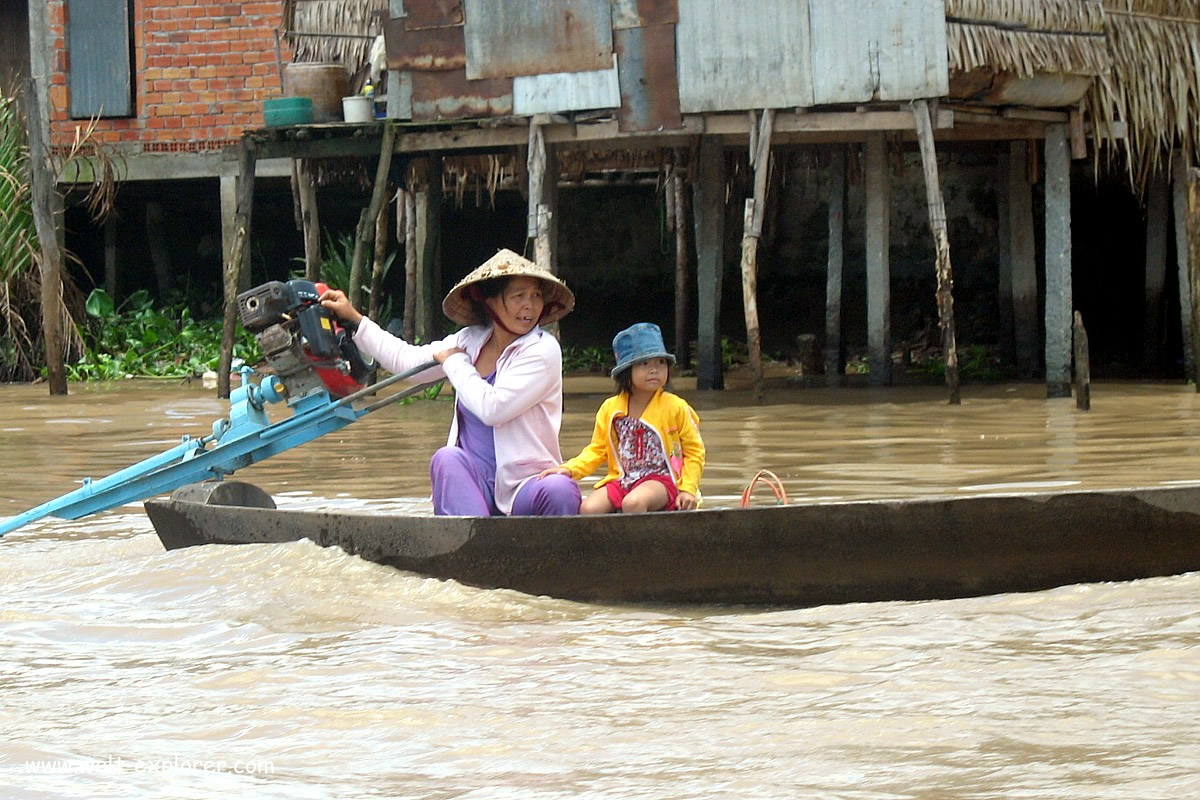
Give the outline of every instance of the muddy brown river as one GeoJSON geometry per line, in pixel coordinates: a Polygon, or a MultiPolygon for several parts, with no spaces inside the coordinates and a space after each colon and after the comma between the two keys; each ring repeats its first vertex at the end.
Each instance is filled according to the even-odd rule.
{"type": "MultiPolygon", "coordinates": [[[[951,601],[860,604],[791,610],[598,606],[475,588],[403,573],[306,542],[164,551],[137,504],[73,523],[50,518],[0,539],[0,796],[7,798],[739,798],[1175,798],[1200,796],[1200,574],[951,601]]],[[[1200,395],[1181,384],[1096,384],[1088,413],[1032,384],[964,388],[962,406],[947,406],[942,388],[776,390],[757,406],[742,392],[698,394],[679,384],[700,413],[709,459],[702,486],[708,505],[732,505],[757,469],[777,472],[793,501],[1186,484],[1200,481],[1200,395]]],[[[182,434],[203,435],[228,406],[197,385],[135,382],[73,389],[69,398],[49,398],[43,386],[0,386],[0,517],[11,515],[177,444],[182,434]]],[[[445,438],[451,403],[445,399],[391,407],[330,436],[238,473],[290,507],[375,507],[429,513],[427,457],[445,438]]],[[[568,455],[585,445],[608,381],[573,383],[561,440],[568,455]]]]}

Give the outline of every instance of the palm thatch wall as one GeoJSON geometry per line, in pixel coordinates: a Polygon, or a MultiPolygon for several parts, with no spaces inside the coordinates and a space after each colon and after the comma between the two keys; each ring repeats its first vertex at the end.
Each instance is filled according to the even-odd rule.
{"type": "Polygon", "coordinates": [[[294,49],[294,61],[340,63],[352,73],[358,72],[366,62],[375,36],[382,34],[383,20],[388,12],[389,0],[284,0],[284,24],[294,49]]]}
{"type": "Polygon", "coordinates": [[[1107,72],[1110,63],[1104,36],[1104,15],[1100,0],[946,0],[947,40],[950,70],[965,72],[980,69],[1008,72],[1024,79],[1038,73],[1059,73],[1096,76],[1107,72]]]}
{"type": "Polygon", "coordinates": [[[1124,120],[1128,137],[1115,143],[1118,153],[1124,157],[1135,187],[1144,187],[1151,173],[1162,166],[1175,148],[1181,148],[1193,166],[1200,161],[1200,0],[1105,0],[1105,25],[1112,66],[1110,74],[1096,83],[1088,97],[1088,108],[1093,118],[1103,125],[1113,120],[1124,120]]]}

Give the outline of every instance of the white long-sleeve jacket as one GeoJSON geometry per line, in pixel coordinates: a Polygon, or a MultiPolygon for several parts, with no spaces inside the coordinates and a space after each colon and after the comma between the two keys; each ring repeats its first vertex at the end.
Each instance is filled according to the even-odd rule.
{"type": "MultiPolygon", "coordinates": [[[[491,326],[471,326],[460,330],[445,339],[425,345],[413,345],[382,330],[377,324],[364,316],[353,339],[359,348],[388,370],[398,374],[431,360],[434,353],[459,346],[466,352],[449,356],[441,366],[429,369],[412,378],[419,383],[446,377],[456,392],[456,401],[494,429],[496,468],[495,505],[505,514],[510,513],[516,494],[524,483],[542,471],[562,463],[558,439],[562,416],[562,378],[561,351],[557,338],[537,327],[508,345],[497,360],[495,383],[489,384],[473,366],[478,354],[492,334],[491,326]]],[[[456,445],[458,438],[458,414],[453,415],[447,444],[456,445]]]]}

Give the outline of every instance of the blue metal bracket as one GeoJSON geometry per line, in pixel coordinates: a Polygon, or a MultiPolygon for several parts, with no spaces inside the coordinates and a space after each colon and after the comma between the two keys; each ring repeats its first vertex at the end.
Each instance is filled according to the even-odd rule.
{"type": "Polygon", "coordinates": [[[185,435],[178,446],[98,480],[84,479],[79,489],[0,522],[0,537],[24,525],[47,516],[73,520],[108,509],[165,493],[190,483],[216,479],[337,430],[383,406],[424,389],[425,385],[410,387],[364,408],[353,408],[352,402],[437,365],[433,361],[337,400],[322,390],[289,402],[294,413],[288,418],[271,424],[264,407],[285,397],[281,385],[273,375],[256,384],[251,382],[252,368],[242,367],[242,385],[231,393],[229,417],[213,422],[211,434],[194,439],[185,435]]]}

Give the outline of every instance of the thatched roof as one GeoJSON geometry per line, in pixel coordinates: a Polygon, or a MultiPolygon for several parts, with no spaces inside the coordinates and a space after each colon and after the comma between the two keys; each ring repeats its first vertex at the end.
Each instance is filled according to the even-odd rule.
{"type": "Polygon", "coordinates": [[[340,63],[352,73],[358,72],[366,62],[375,37],[382,34],[382,21],[388,13],[389,0],[284,0],[284,24],[294,49],[294,62],[313,62],[340,63]]]}
{"type": "Polygon", "coordinates": [[[1030,77],[1037,73],[1059,73],[1096,76],[1106,72],[1110,65],[1104,34],[1104,14],[1099,0],[946,0],[947,41],[950,70],[965,72],[982,68],[1011,73],[1020,78],[1030,77]]]}
{"type": "Polygon", "coordinates": [[[1125,121],[1128,136],[1117,144],[1125,156],[1135,185],[1144,187],[1147,177],[1174,148],[1181,147],[1194,166],[1200,161],[1200,0],[1105,0],[1107,42],[1113,65],[1109,76],[1097,82],[1087,98],[1089,113],[1102,127],[1114,120],[1125,121]]]}

